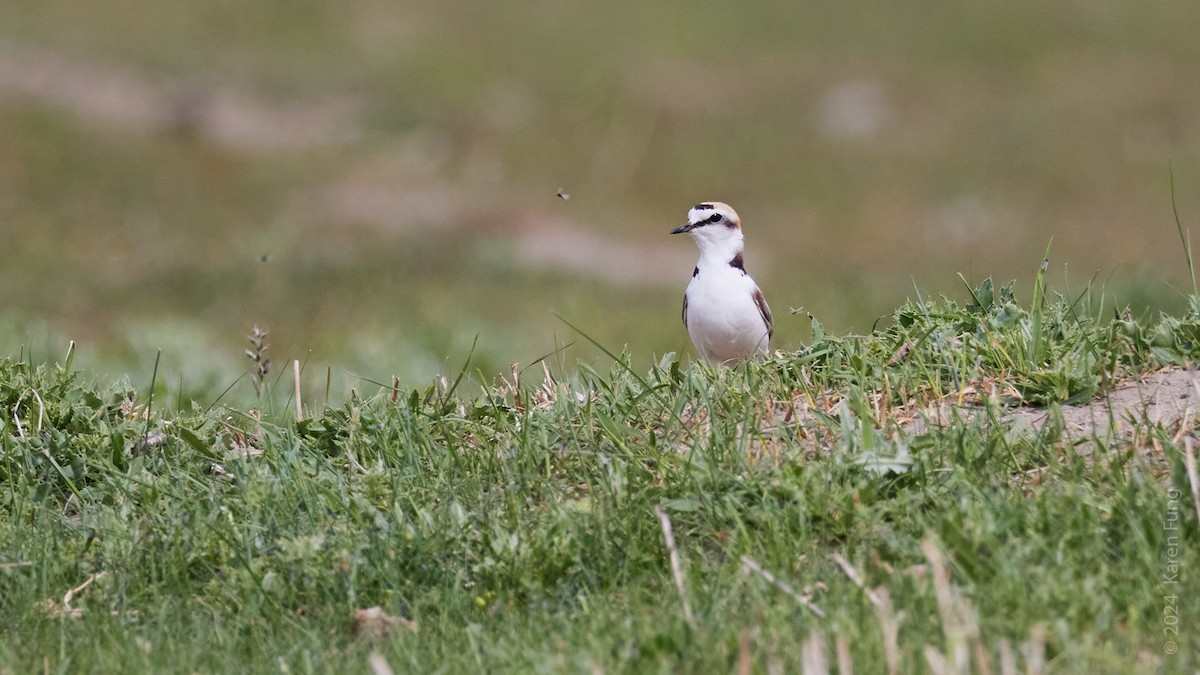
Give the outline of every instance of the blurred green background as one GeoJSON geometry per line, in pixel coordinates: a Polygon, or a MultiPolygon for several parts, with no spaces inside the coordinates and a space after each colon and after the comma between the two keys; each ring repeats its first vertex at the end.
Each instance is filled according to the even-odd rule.
{"type": "MultiPolygon", "coordinates": [[[[267,327],[273,361],[305,360],[307,386],[320,391],[329,370],[335,395],[362,383],[347,372],[412,387],[459,368],[478,335],[473,366],[489,377],[578,339],[555,312],[614,350],[627,344],[637,360],[691,349],[677,315],[696,252],[690,239],[667,236],[694,202],[719,198],[739,209],[748,238],[747,262],[777,314],[776,347],[797,348],[809,335],[809,311],[834,332],[863,331],[915,291],[965,295],[956,276],[1018,278],[1024,295],[1049,240],[1053,287],[1078,293],[1093,276],[1117,305],[1177,311],[1190,284],[1172,214],[1167,167],[1172,167],[1185,228],[1200,212],[1200,4],[1191,0],[1044,2],[1029,0],[903,3],[534,2],[334,0],[183,1],[4,0],[0,16],[0,353],[60,359],[70,338],[79,342],[78,363],[94,370],[148,379],[157,349],[164,350],[160,376],[198,398],[218,392],[251,365],[241,351],[252,325],[267,327]]],[[[557,358],[597,360],[600,353],[581,340],[557,358]]]]}

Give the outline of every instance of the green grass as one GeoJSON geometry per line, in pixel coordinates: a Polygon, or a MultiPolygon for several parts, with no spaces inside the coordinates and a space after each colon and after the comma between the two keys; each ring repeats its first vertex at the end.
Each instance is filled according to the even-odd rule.
{"type": "Polygon", "coordinates": [[[801,672],[804,642],[821,637],[831,664],[835,644],[843,640],[858,673],[887,672],[883,625],[895,624],[902,672],[926,671],[929,650],[984,659],[998,673],[1006,649],[1024,670],[1023,644],[1046,658],[1048,672],[1190,672],[1200,665],[1200,537],[1181,450],[1196,431],[1129,419],[1134,431],[1089,454],[1056,424],[1023,428],[1001,421],[1017,400],[1054,407],[1099,395],[1116,379],[1200,356],[1200,314],[1129,321],[1088,293],[1024,306],[989,281],[971,290],[968,302],[922,299],[902,305],[870,335],[834,337],[814,322],[812,345],[759,363],[716,371],[667,355],[651,368],[631,368],[627,352],[603,368],[549,358],[542,378],[530,371],[472,394],[465,376],[410,390],[371,389],[295,422],[282,390],[263,395],[267,412],[183,402],[160,384],[149,415],[141,388],[90,383],[71,363],[38,365],[22,357],[0,361],[3,458],[0,470],[0,669],[15,672],[361,672],[375,650],[398,672],[729,672],[741,661],[760,671],[801,672]],[[925,406],[964,398],[987,412],[914,432],[903,424],[925,406]],[[670,517],[693,621],[684,616],[655,507],[670,517]],[[744,555],[809,599],[822,617],[742,565],[744,555]],[[355,611],[376,605],[398,620],[388,632],[355,623],[355,611]],[[81,616],[65,615],[64,593],[96,577],[69,601],[81,616]],[[1162,581],[1170,562],[1182,570],[1177,587],[1162,581]],[[861,589],[834,557],[841,555],[866,583],[861,589]],[[1179,613],[1178,636],[1166,632],[1171,610],[1179,613]]]}

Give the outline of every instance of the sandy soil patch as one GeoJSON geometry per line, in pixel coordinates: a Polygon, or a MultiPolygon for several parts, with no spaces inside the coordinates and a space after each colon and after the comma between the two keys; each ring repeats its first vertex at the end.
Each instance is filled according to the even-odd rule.
{"type": "MultiPolygon", "coordinates": [[[[1170,429],[1192,427],[1200,410],[1200,372],[1188,369],[1168,369],[1146,374],[1126,381],[1088,403],[1057,406],[1064,428],[1064,435],[1082,448],[1095,442],[1106,443],[1117,438],[1130,438],[1140,426],[1143,430],[1146,424],[1157,425],[1170,429]]],[[[919,435],[933,428],[943,426],[955,418],[972,419],[987,412],[979,406],[962,406],[943,404],[926,410],[914,420],[902,427],[907,434],[919,435]]],[[[1040,429],[1052,421],[1053,408],[1018,407],[1004,412],[1000,420],[1015,429],[1027,428],[1040,429]]]]}

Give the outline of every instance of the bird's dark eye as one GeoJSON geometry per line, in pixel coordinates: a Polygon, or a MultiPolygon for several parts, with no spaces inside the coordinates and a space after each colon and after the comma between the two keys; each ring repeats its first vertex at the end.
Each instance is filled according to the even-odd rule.
{"type": "Polygon", "coordinates": [[[707,222],[712,223],[718,223],[723,217],[719,214],[715,213],[707,219],[707,222]]]}

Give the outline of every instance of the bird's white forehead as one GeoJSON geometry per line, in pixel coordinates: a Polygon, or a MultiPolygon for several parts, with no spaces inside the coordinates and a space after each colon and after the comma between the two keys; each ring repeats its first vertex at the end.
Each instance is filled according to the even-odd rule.
{"type": "Polygon", "coordinates": [[[719,213],[731,222],[736,223],[740,225],[740,220],[735,210],[727,204],[713,201],[715,202],[702,202],[694,206],[689,210],[688,217],[689,222],[694,223],[702,221],[710,217],[715,213],[719,213]]]}

